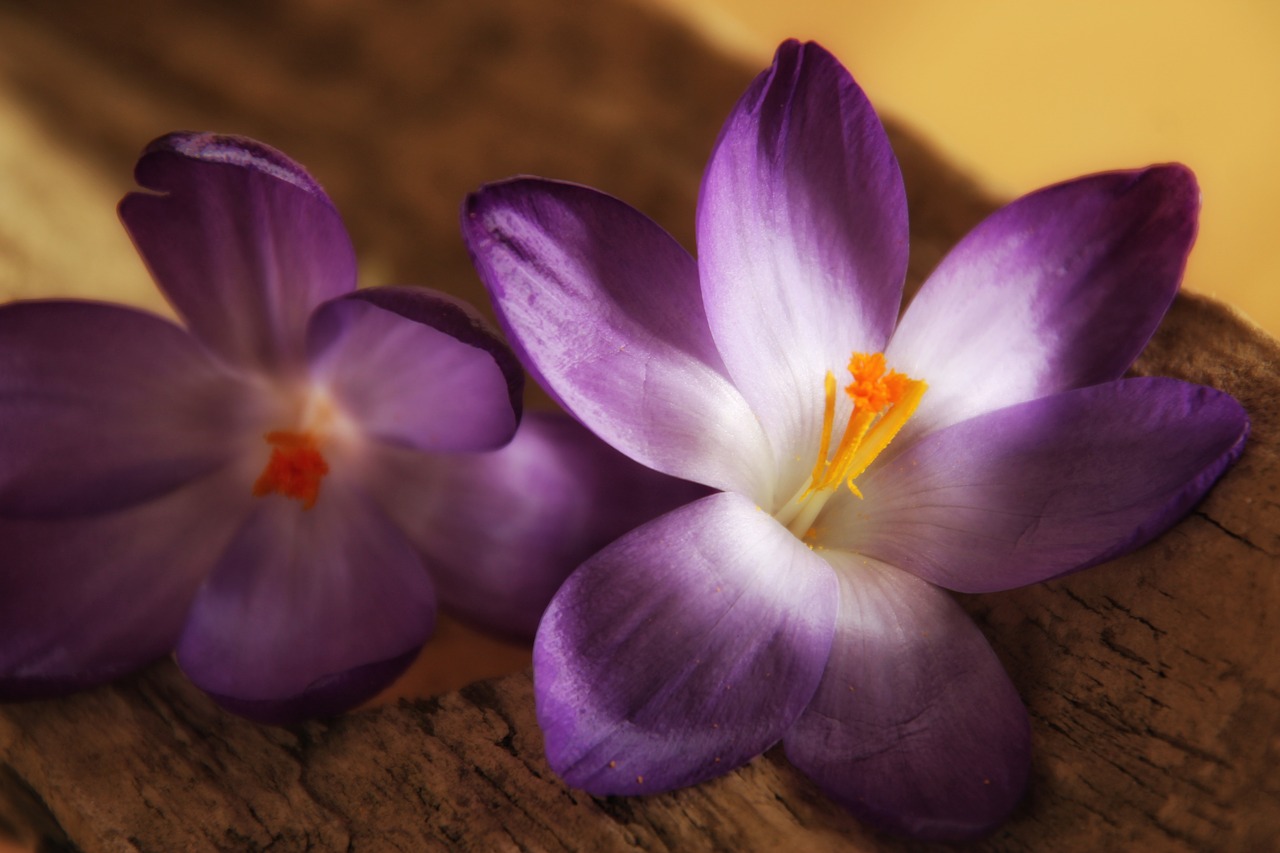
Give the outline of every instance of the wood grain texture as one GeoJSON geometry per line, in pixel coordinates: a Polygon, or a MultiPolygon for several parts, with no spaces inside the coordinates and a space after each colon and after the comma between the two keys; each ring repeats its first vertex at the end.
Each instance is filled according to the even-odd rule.
{"type": "MultiPolygon", "coordinates": [[[[755,70],[717,56],[689,33],[645,10],[609,0],[510,0],[417,4],[331,0],[171,3],[147,0],[102,4],[83,1],[0,5],[0,281],[5,296],[74,293],[159,305],[111,210],[145,141],[175,127],[235,131],[263,138],[306,163],[333,194],[355,237],[365,283],[421,282],[484,301],[456,232],[459,199],[482,182],[524,172],[582,181],[626,198],[689,244],[700,171],[721,121],[755,70]]],[[[595,799],[564,787],[544,763],[527,672],[479,683],[458,692],[286,729],[257,727],[221,713],[165,663],[123,682],[66,699],[0,707],[0,836],[52,850],[823,850],[924,849],[867,833],[773,753],[714,783],[655,797],[595,799]]],[[[1010,823],[975,850],[1270,850],[1280,835],[1280,643],[1280,347],[1211,300],[1182,297],[1134,370],[1211,384],[1237,395],[1254,419],[1246,455],[1194,512],[1165,537],[1125,559],[1036,588],[964,599],[1003,659],[1034,717],[1035,763],[1031,794],[1010,823]]],[[[914,283],[992,204],[907,134],[894,130],[911,201],[914,283]]]]}

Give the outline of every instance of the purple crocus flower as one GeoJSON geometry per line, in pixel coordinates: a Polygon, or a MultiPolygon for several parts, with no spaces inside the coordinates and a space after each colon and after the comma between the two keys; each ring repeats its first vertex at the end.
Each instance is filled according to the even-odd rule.
{"type": "Polygon", "coordinates": [[[1132,551],[1175,523],[1242,451],[1248,419],[1235,400],[1215,390],[1165,378],[1122,378],[1174,299],[1196,228],[1198,193],[1192,174],[1178,165],[1091,176],[1035,192],[994,213],[949,253],[899,319],[908,237],[903,180],[881,124],[847,71],[818,45],[787,42],[729,115],[704,176],[697,215],[697,260],[637,210],[588,188],[527,178],[491,185],[471,197],[463,219],[468,243],[515,348],[567,409],[613,446],[646,465],[720,490],[636,529],[588,560],[562,586],[544,617],[534,646],[537,711],[551,764],[569,784],[599,795],[651,793],[693,784],[737,767],[781,740],[791,762],[852,812],[885,829],[922,838],[953,839],[983,834],[1004,820],[1022,795],[1030,771],[1027,711],[986,640],[949,593],[1004,590],[1052,578],[1132,551]]]}
{"type": "Polygon", "coordinates": [[[110,680],[172,651],[191,680],[229,709],[261,721],[280,722],[349,708],[384,686],[409,664],[432,630],[438,601],[484,628],[527,637],[562,578],[594,549],[688,496],[688,486],[660,477],[606,448],[568,418],[532,417],[512,440],[519,418],[523,375],[512,353],[463,303],[424,288],[390,287],[356,291],[355,254],[338,213],[317,183],[296,163],[251,139],[176,133],[151,143],[136,166],[141,191],[122,200],[120,215],[158,284],[188,327],[127,307],[76,301],[15,302],[0,312],[0,697],[46,696],[110,680]],[[646,500],[628,505],[601,493],[605,473],[646,500]]]}

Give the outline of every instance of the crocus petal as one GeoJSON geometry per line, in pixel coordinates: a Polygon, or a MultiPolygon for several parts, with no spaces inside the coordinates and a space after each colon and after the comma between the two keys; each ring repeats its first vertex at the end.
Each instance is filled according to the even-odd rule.
{"type": "Polygon", "coordinates": [[[814,698],[785,739],[786,756],[830,796],[865,821],[886,830],[924,840],[958,840],[986,834],[1002,822],[1021,798],[1030,772],[1030,732],[1027,712],[985,637],[947,593],[898,570],[851,554],[830,557],[840,576],[840,604],[836,635],[828,666],[814,698]]]}
{"type": "Polygon", "coordinates": [[[405,668],[433,629],[435,604],[430,578],[411,544],[368,496],[330,475],[317,503],[309,510],[291,499],[271,494],[261,499],[229,544],[195,599],[177,646],[177,661],[193,682],[230,710],[263,722],[279,723],[348,709],[381,689],[405,668]]]}
{"type": "MultiPolygon", "coordinates": [[[[908,256],[906,199],[901,174],[883,127],[865,96],[838,61],[818,45],[788,41],[779,48],[772,67],[755,80],[728,118],[705,174],[698,206],[698,261],[709,323],[730,375],[762,422],[783,465],[801,448],[817,448],[824,403],[824,378],[827,370],[841,376],[852,352],[882,352],[898,313],[908,256]]],[[[808,457],[795,472],[813,465],[808,457]]]]}
{"type": "Polygon", "coordinates": [[[442,452],[491,449],[507,443],[516,429],[524,377],[514,357],[493,332],[486,331],[477,317],[455,300],[421,288],[378,288],[341,297],[319,307],[312,319],[307,336],[313,380],[322,384],[366,435],[386,442],[427,451],[442,452]]]}
{"type": "Polygon", "coordinates": [[[897,444],[901,450],[916,436],[981,413],[1052,393],[1120,378],[1145,345],[1174,299],[1196,231],[1199,195],[1193,174],[1182,166],[1161,166],[1142,171],[1101,174],[1050,187],[1021,198],[987,218],[944,259],[905,312],[886,355],[892,368],[928,382],[930,388],[897,444]]]}
{"type": "Polygon", "coordinates": [[[112,513],[81,518],[0,520],[4,556],[0,565],[0,697],[7,699],[47,696],[92,686],[135,670],[168,653],[178,638],[190,599],[238,524],[248,487],[240,479],[220,472],[151,501],[112,513]]]}
{"type": "Polygon", "coordinates": [[[672,475],[765,499],[770,497],[773,461],[756,419],[727,378],[707,328],[694,261],[670,236],[648,218],[614,198],[579,186],[523,178],[489,186],[467,199],[462,230],[502,325],[525,362],[562,405],[607,442],[643,464],[672,475]]]}
{"type": "Polygon", "coordinates": [[[549,764],[570,784],[596,795],[650,793],[701,782],[745,763],[780,739],[810,700],[829,655],[838,587],[830,567],[770,517],[741,496],[721,492],[667,514],[605,548],[571,576],[549,607],[535,641],[534,670],[538,720],[544,733],[549,764]]]}
{"type": "Polygon", "coordinates": [[[72,516],[120,509],[170,491],[225,464],[255,421],[254,396],[220,368],[186,332],[166,320],[128,308],[87,302],[53,301],[9,304],[0,309],[0,516],[72,516]]]}
{"type": "Polygon", "coordinates": [[[442,607],[487,631],[518,640],[532,640],[540,618],[559,586],[579,564],[621,535],[662,514],[705,495],[706,488],[653,472],[608,447],[565,414],[529,413],[510,444],[495,452],[476,455],[430,455],[399,451],[386,454],[376,489],[383,507],[415,543],[429,565],[442,607]]]}
{"type": "Polygon", "coordinates": [[[1241,453],[1248,430],[1248,416],[1234,399],[1220,391],[1165,378],[1135,378],[1055,395],[983,415],[929,435],[884,466],[874,468],[857,482],[866,500],[849,498],[820,518],[816,535],[824,545],[866,553],[939,585],[966,592],[996,591],[1037,582],[1122,555],[1155,538],[1187,512],[1241,453]]]}
{"type": "Polygon", "coordinates": [[[306,321],[315,306],[356,287],[356,269],[352,246],[337,211],[313,179],[297,164],[275,150],[246,138],[183,133],[162,137],[149,145],[135,168],[136,179],[147,191],[128,194],[120,203],[120,216],[157,283],[196,336],[229,362],[259,368],[295,367],[302,357],[306,321]]]}

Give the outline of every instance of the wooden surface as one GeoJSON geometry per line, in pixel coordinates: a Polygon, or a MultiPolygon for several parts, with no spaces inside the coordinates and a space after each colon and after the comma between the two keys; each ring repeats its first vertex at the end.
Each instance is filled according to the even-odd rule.
{"type": "MultiPolygon", "coordinates": [[[[175,3],[132,1],[0,4],[0,286],[5,297],[75,293],[159,305],[113,214],[137,152],[152,136],[181,127],[257,135],[304,161],[330,190],[353,232],[366,283],[423,282],[483,301],[457,235],[456,214],[462,194],[484,181],[524,172],[583,181],[635,202],[689,245],[700,170],[722,119],[754,71],[718,57],[693,36],[645,11],[611,0],[495,0],[426,4],[327,1],[175,3]]],[[[166,662],[128,680],[66,699],[0,707],[0,839],[48,850],[824,850],[915,849],[866,832],[827,802],[776,753],[699,788],[654,797],[598,800],[565,788],[544,764],[527,671],[478,683],[459,691],[287,729],[260,728],[219,712],[166,662]]],[[[1166,536],[1132,556],[1054,583],[964,601],[980,620],[1031,710],[1036,744],[1031,794],[1010,823],[977,850],[1271,850],[1280,836],[1280,643],[1280,347],[1218,304],[1182,297],[1135,370],[1213,384],[1236,395],[1252,413],[1254,434],[1245,455],[1196,511],[1166,536]]],[[[991,206],[981,194],[902,133],[894,132],[912,200],[914,281],[991,206]]],[[[430,673],[409,694],[435,692],[430,673]]]]}

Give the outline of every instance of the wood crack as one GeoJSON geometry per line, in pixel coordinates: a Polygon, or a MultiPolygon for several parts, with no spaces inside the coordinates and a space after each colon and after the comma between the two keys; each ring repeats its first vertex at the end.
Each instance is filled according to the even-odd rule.
{"type": "Polygon", "coordinates": [[[1271,556],[1275,556],[1252,541],[1248,537],[1231,530],[1203,511],[1199,510],[1195,510],[1191,514],[1206,521],[1221,532],[1250,549],[1271,556]]]}

